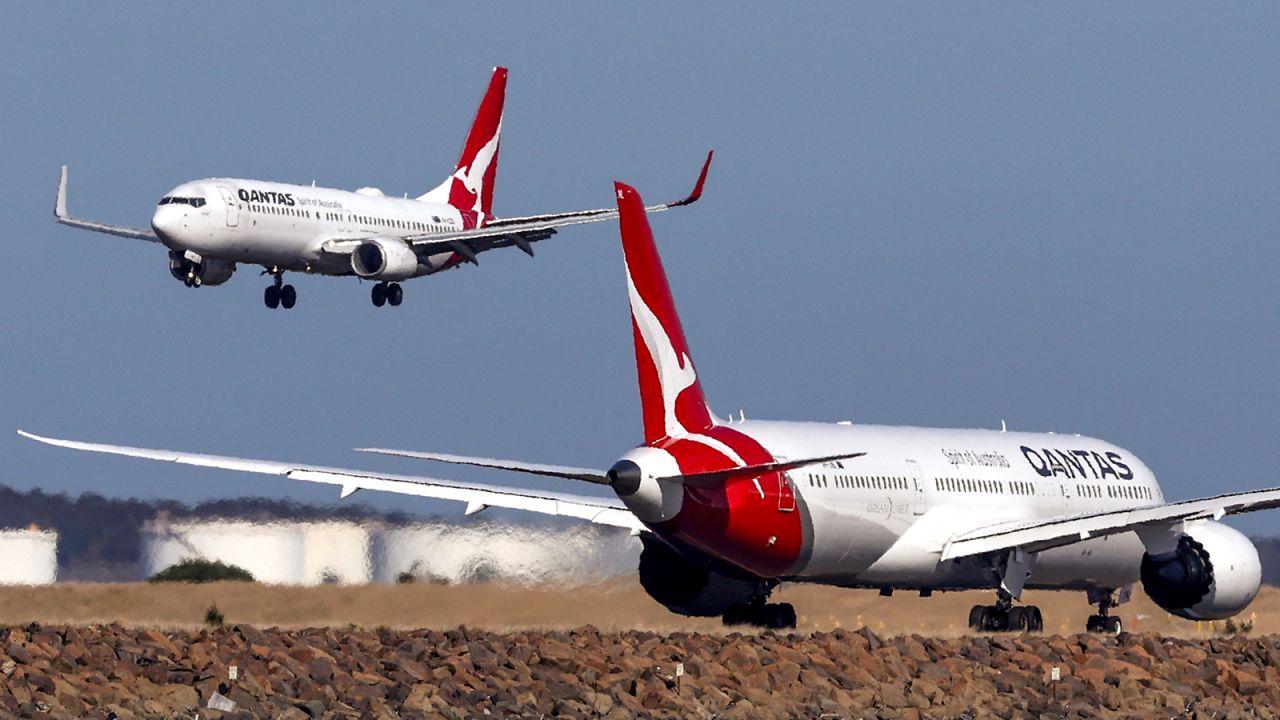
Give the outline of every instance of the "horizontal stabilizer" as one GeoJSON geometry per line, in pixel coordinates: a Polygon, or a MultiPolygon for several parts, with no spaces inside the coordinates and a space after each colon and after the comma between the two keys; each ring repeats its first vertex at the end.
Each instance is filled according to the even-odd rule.
{"type": "Polygon", "coordinates": [[[811,458],[764,463],[720,470],[660,478],[658,480],[682,480],[688,484],[701,484],[710,485],[719,484],[731,479],[756,477],[769,473],[784,472],[816,464],[852,459],[864,456],[866,452],[856,452],[811,458]]]}

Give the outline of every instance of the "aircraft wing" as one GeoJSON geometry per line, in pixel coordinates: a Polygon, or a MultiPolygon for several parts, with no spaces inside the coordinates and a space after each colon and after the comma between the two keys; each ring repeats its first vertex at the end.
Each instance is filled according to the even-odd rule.
{"type": "Polygon", "coordinates": [[[509,508],[542,514],[578,518],[599,524],[641,531],[645,526],[616,499],[546,492],[536,492],[500,486],[468,483],[418,476],[392,475],[363,471],[233,457],[92,443],[43,437],[19,430],[18,434],[33,440],[58,447],[196,466],[281,476],[291,480],[335,485],[341,487],[341,497],[345,498],[360,490],[374,490],[467,503],[467,515],[491,507],[509,508]]]}
{"type": "Polygon", "coordinates": [[[465,465],[545,476],[557,477],[607,485],[609,481],[606,472],[593,469],[543,464],[530,463],[519,461],[418,451],[377,448],[356,448],[359,452],[437,461],[444,463],[465,465]]]}
{"type": "Polygon", "coordinates": [[[1005,551],[1020,548],[1028,552],[1037,552],[1080,542],[1085,540],[1133,531],[1142,534],[1147,531],[1158,532],[1187,521],[1205,519],[1219,519],[1223,516],[1280,508],[1280,487],[1123,510],[1067,515],[1031,521],[1016,521],[996,524],[954,535],[942,548],[942,561],[965,557],[1005,551]]]}
{"type": "MultiPolygon", "coordinates": [[[[405,242],[411,243],[420,256],[454,252],[467,261],[477,265],[479,253],[498,248],[516,246],[529,255],[533,255],[531,243],[543,240],[555,234],[557,228],[610,220],[618,217],[618,208],[614,207],[492,220],[480,228],[448,232],[411,235],[404,238],[405,242]]],[[[693,203],[700,199],[714,151],[708,153],[692,192],[683,199],[645,207],[647,213],[660,212],[693,203]]],[[[333,253],[352,253],[364,239],[345,238],[324,242],[323,251],[333,253]]]]}
{"type": "Polygon", "coordinates": [[[73,227],[119,236],[156,242],[161,242],[153,231],[114,225],[72,217],[67,210],[67,197],[68,167],[64,164],[61,169],[61,173],[54,213],[59,223],[73,227]]]}

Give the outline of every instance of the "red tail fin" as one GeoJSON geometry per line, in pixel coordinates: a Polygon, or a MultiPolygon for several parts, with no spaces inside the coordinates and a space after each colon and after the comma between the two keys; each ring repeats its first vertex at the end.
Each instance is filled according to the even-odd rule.
{"type": "Polygon", "coordinates": [[[441,185],[418,198],[430,202],[447,202],[462,211],[478,213],[481,219],[492,217],[492,203],[498,158],[503,109],[508,71],[503,67],[496,67],[487,90],[482,100],[453,174],[441,185]]]}
{"type": "Polygon", "coordinates": [[[632,187],[615,182],[632,319],[646,443],[652,444],[664,438],[705,431],[714,425],[687,344],[640,196],[632,187]]]}

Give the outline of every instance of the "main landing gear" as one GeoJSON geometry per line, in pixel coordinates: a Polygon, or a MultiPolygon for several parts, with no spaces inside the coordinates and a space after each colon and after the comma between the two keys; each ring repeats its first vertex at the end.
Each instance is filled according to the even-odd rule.
{"type": "Polygon", "coordinates": [[[381,307],[387,304],[394,306],[399,306],[403,300],[403,291],[399,283],[393,283],[379,282],[372,287],[371,294],[371,299],[374,306],[381,307]]]}
{"type": "Polygon", "coordinates": [[[726,626],[746,625],[771,629],[788,629],[796,627],[797,617],[794,607],[788,603],[765,603],[761,601],[748,604],[730,606],[723,615],[723,621],[726,626]]]}
{"type": "Polygon", "coordinates": [[[284,272],[274,268],[270,272],[274,277],[274,283],[266,288],[264,292],[264,302],[267,307],[273,309],[280,307],[291,309],[296,304],[297,294],[295,289],[292,285],[284,284],[282,277],[284,272]]]}
{"type": "Polygon", "coordinates": [[[971,629],[982,632],[1003,631],[1026,632],[1038,632],[1043,630],[1043,618],[1040,609],[1035,606],[1013,606],[1012,597],[1007,591],[999,590],[996,604],[988,606],[976,605],[970,610],[968,623],[971,629]]]}
{"type": "Polygon", "coordinates": [[[1099,613],[1089,616],[1086,625],[1087,632],[1117,635],[1123,631],[1123,626],[1120,618],[1109,614],[1110,610],[1118,604],[1114,598],[1114,591],[1105,588],[1105,590],[1088,591],[1089,603],[1098,605],[1099,613]]]}

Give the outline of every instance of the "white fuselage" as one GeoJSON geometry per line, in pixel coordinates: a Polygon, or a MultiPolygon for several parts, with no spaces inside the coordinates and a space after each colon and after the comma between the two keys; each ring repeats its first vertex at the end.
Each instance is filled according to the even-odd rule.
{"type": "MultiPolygon", "coordinates": [[[[396,237],[462,230],[475,223],[449,204],[388,197],[371,188],[353,192],[328,188],[236,179],[210,179],[182,184],[167,194],[155,211],[151,225],[166,246],[180,254],[191,252],[206,258],[278,269],[334,275],[353,275],[349,254],[324,252],[325,242],[368,238],[373,236],[396,237]],[[197,198],[204,202],[198,207],[188,201],[197,198]]],[[[417,274],[422,275],[452,266],[456,261],[453,252],[426,257],[417,274]]]]}
{"type": "MultiPolygon", "coordinates": [[[[660,532],[725,559],[747,558],[756,565],[735,563],[758,575],[847,586],[940,589],[991,587],[1000,583],[992,565],[971,560],[940,561],[940,549],[955,535],[998,523],[1161,504],[1164,498],[1152,472],[1134,454],[1104,441],[1080,435],[764,421],[729,422],[726,427],[755,441],[778,461],[864,452],[866,456],[789,471],[791,493],[773,485],[777,477],[753,479],[755,486],[704,501],[708,507],[724,504],[748,525],[727,541],[722,530],[705,542],[694,523],[680,524],[679,516],[702,512],[700,495],[672,487],[623,498],[636,515],[660,532]],[[758,568],[788,568],[766,574],[758,568]],[[789,545],[788,537],[803,538],[789,545]]],[[[1137,581],[1144,546],[1135,534],[1127,533],[1078,543],[1040,553],[1026,587],[1080,588],[1121,587],[1137,581]]],[[[675,474],[679,452],[648,446],[627,455],[659,476],[675,474]]],[[[713,438],[693,440],[721,446],[713,438]]]]}

